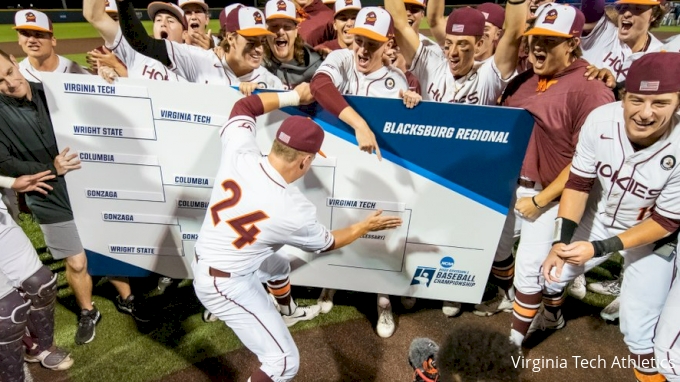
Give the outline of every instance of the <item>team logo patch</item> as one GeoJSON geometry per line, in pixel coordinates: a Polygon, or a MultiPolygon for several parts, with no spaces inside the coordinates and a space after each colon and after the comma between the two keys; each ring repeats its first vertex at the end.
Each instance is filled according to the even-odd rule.
{"type": "Polygon", "coordinates": [[[375,24],[377,20],[377,16],[375,12],[369,12],[366,16],[366,18],[364,24],[366,25],[375,26],[375,24]]]}
{"type": "Polygon", "coordinates": [[[287,6],[285,2],[282,0],[281,0],[277,2],[277,10],[280,11],[285,11],[287,10],[287,6]]]}
{"type": "Polygon", "coordinates": [[[260,89],[265,89],[267,88],[267,84],[264,82],[259,82],[257,88],[260,89]]]}
{"type": "Polygon", "coordinates": [[[290,142],[290,138],[292,138],[287,134],[283,132],[280,132],[278,138],[278,139],[284,143],[288,144],[290,142]]]}
{"type": "Polygon", "coordinates": [[[259,24],[262,25],[263,23],[263,18],[261,13],[259,12],[254,12],[253,15],[253,17],[255,24],[259,24]]]}
{"type": "Polygon", "coordinates": [[[672,155],[667,155],[662,158],[660,164],[662,169],[668,171],[674,168],[676,164],[676,158],[672,155]]]}
{"type": "Polygon", "coordinates": [[[463,33],[465,28],[464,24],[454,24],[453,23],[451,32],[454,33],[463,33]]]}
{"type": "Polygon", "coordinates": [[[641,81],[639,90],[642,91],[658,91],[660,85],[660,81],[641,81]]]}
{"type": "Polygon", "coordinates": [[[410,285],[423,285],[428,288],[436,272],[436,268],[426,267],[419,266],[416,270],[413,277],[410,285]]]}
{"type": "Polygon", "coordinates": [[[27,22],[31,22],[35,23],[37,18],[35,14],[31,12],[29,12],[25,14],[26,23],[27,22]]]}
{"type": "Polygon", "coordinates": [[[346,0],[345,4],[346,6],[350,6],[354,5],[353,2],[353,0],[346,0]]]}
{"type": "Polygon", "coordinates": [[[389,90],[393,89],[395,86],[395,82],[393,78],[389,77],[385,80],[385,87],[389,90]]]}
{"type": "Polygon", "coordinates": [[[549,10],[551,11],[548,11],[543,21],[544,24],[554,24],[558,16],[558,14],[557,10],[553,9],[549,10]]]}

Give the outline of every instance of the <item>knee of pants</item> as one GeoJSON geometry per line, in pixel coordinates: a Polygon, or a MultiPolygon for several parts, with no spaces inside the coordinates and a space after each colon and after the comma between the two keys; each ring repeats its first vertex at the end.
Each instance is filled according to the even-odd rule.
{"type": "Polygon", "coordinates": [[[517,290],[525,294],[531,294],[538,293],[543,291],[544,280],[540,272],[542,260],[536,261],[539,259],[526,259],[522,257],[529,257],[527,256],[517,256],[515,262],[515,268],[514,285],[517,290]]]}
{"type": "Polygon", "coordinates": [[[30,301],[26,301],[16,290],[14,290],[0,299],[0,344],[4,343],[8,343],[20,340],[23,336],[29,315],[30,305],[30,301]]]}
{"type": "Polygon", "coordinates": [[[294,346],[287,355],[285,354],[278,357],[265,360],[261,360],[262,364],[261,369],[268,375],[273,375],[274,382],[283,382],[292,380],[298,374],[300,359],[298,349],[294,346]]]}
{"type": "Polygon", "coordinates": [[[73,272],[78,273],[87,272],[87,258],[84,253],[76,255],[66,258],[66,262],[67,268],[73,272]]]}

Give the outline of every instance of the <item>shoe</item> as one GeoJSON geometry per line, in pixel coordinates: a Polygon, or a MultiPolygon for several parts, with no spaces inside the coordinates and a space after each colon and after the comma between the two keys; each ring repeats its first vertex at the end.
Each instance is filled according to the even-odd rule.
{"type": "Polygon", "coordinates": [[[475,305],[474,314],[479,316],[486,317],[493,315],[500,312],[512,312],[513,308],[513,300],[508,299],[505,292],[501,288],[496,296],[492,299],[488,301],[475,305]]]}
{"type": "Polygon", "coordinates": [[[214,322],[218,321],[219,319],[218,317],[206,309],[204,309],[202,316],[203,321],[207,323],[214,322]]]}
{"type": "Polygon", "coordinates": [[[72,366],[74,361],[70,356],[70,353],[63,349],[53,346],[52,348],[43,351],[35,355],[25,354],[23,359],[27,362],[35,363],[40,362],[43,367],[53,370],[67,370],[72,366]]]}
{"type": "Polygon", "coordinates": [[[268,294],[269,296],[272,301],[272,302],[276,309],[279,313],[281,312],[281,308],[278,302],[273,294],[269,293],[268,294]]]}
{"type": "Polygon", "coordinates": [[[402,296],[401,299],[401,303],[404,308],[404,309],[409,310],[413,308],[415,306],[417,298],[415,297],[402,296]]]}
{"type": "Polygon", "coordinates": [[[172,278],[163,276],[158,278],[158,283],[157,288],[162,294],[169,286],[173,285],[174,281],[172,278]]]}
{"type": "Polygon", "coordinates": [[[616,279],[614,280],[608,280],[600,282],[588,284],[587,289],[598,294],[604,295],[619,296],[621,288],[621,279],[616,279]]]}
{"type": "Polygon", "coordinates": [[[320,297],[318,298],[317,302],[321,309],[321,314],[326,314],[330,312],[334,305],[333,300],[334,295],[336,290],[324,288],[321,293],[320,297]]]}
{"type": "Polygon", "coordinates": [[[568,287],[568,293],[573,297],[581,301],[586,295],[586,280],[583,274],[577,277],[572,281],[568,287]]]}
{"type": "Polygon", "coordinates": [[[283,320],[287,327],[290,327],[301,321],[305,321],[310,320],[316,317],[320,312],[320,306],[316,305],[301,307],[303,306],[297,306],[296,310],[290,315],[282,315],[283,320]]]}
{"type": "Polygon", "coordinates": [[[95,327],[101,319],[101,315],[98,309],[94,305],[92,310],[82,310],[80,316],[77,330],[75,336],[75,343],[80,345],[84,344],[89,343],[94,339],[96,332],[95,327]]]}
{"type": "Polygon", "coordinates": [[[443,303],[442,310],[443,314],[448,317],[452,317],[456,316],[460,312],[462,305],[461,303],[455,302],[444,301],[443,303]]]}
{"type": "Polygon", "coordinates": [[[145,312],[140,309],[139,304],[135,300],[134,295],[129,295],[124,301],[119,294],[116,298],[116,307],[120,312],[129,314],[136,320],[140,322],[149,322],[150,320],[145,312]]]}
{"type": "Polygon", "coordinates": [[[565,322],[563,315],[560,315],[557,320],[552,320],[548,318],[543,310],[537,312],[527,332],[527,336],[532,333],[536,331],[557,330],[564,328],[565,322]]]}
{"type": "Polygon", "coordinates": [[[384,308],[378,306],[378,320],[377,324],[376,329],[378,335],[383,338],[387,338],[391,337],[394,333],[396,328],[391,306],[384,308]]]}
{"type": "Polygon", "coordinates": [[[618,297],[608,305],[602,310],[600,314],[603,319],[607,321],[614,321],[619,318],[620,297],[618,297]]]}

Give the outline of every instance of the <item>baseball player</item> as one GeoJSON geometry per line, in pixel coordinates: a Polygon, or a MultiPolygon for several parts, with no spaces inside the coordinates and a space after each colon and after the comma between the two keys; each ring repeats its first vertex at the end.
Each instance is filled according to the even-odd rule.
{"type": "Polygon", "coordinates": [[[353,28],[355,23],[357,14],[362,6],[360,0],[339,0],[334,3],[334,21],[333,26],[337,34],[337,38],[333,40],[324,42],[313,48],[326,56],[332,51],[342,49],[351,49],[354,41],[354,36],[348,32],[353,28]]]}
{"type": "Polygon", "coordinates": [[[658,50],[662,44],[649,30],[658,27],[662,20],[664,11],[663,4],[666,0],[620,0],[616,2],[617,19],[615,23],[610,20],[605,13],[605,0],[582,0],[582,8],[586,17],[586,25],[582,39],[584,59],[599,68],[608,68],[615,76],[618,83],[625,80],[628,69],[634,60],[649,52],[658,50]]]}
{"type": "Polygon", "coordinates": [[[603,82],[589,82],[583,74],[589,64],[580,58],[579,38],[584,22],[583,13],[571,6],[547,2],[539,8],[533,25],[525,34],[528,38],[533,69],[521,74],[510,83],[503,96],[502,105],[527,109],[534,117],[535,123],[520,173],[513,203],[514,211],[508,214],[492,268],[494,281],[503,291],[495,301],[475,306],[481,316],[513,309],[511,340],[515,345],[520,346],[528,332],[541,328],[559,329],[564,326],[564,320],[555,307],[562,301],[564,295],[543,293],[543,284],[539,283],[540,266],[550,250],[553,224],[557,212],[558,200],[564,186],[580,129],[588,114],[597,107],[614,101],[613,93],[603,82]],[[532,322],[542,302],[551,319],[532,322]],[[517,234],[521,236],[514,260],[511,251],[517,234]],[[514,273],[514,291],[511,287],[514,273]]]}
{"type": "Polygon", "coordinates": [[[441,49],[437,46],[423,44],[407,22],[405,8],[400,0],[386,0],[385,5],[393,16],[396,30],[396,40],[413,74],[418,78],[424,89],[423,99],[441,102],[452,102],[485,105],[495,105],[506,85],[515,74],[521,35],[526,20],[527,6],[526,2],[508,3],[506,11],[506,30],[499,43],[493,59],[482,63],[475,63],[475,50],[482,45],[482,37],[484,33],[485,19],[481,12],[469,7],[457,9],[450,14],[447,20],[447,34],[445,46],[446,58],[441,57],[441,49]]]}
{"type": "MultiPolygon", "coordinates": [[[[680,53],[650,53],[632,63],[627,76],[623,101],[598,108],[589,116],[581,130],[569,177],[555,222],[555,243],[542,267],[547,290],[557,292],[564,287],[565,282],[600,264],[617,250],[623,256],[626,275],[622,280],[621,301],[621,331],[636,364],[635,375],[638,381],[660,381],[659,369],[671,374],[674,367],[668,363],[654,362],[654,341],[660,342],[659,350],[671,347],[677,339],[677,317],[673,319],[672,330],[665,324],[662,331],[654,332],[675,274],[674,261],[668,254],[654,253],[654,243],[680,228],[680,207],[677,202],[680,191],[680,169],[676,159],[680,157],[680,118],[676,113],[680,108],[680,53]],[[596,203],[587,204],[592,189],[596,203]]],[[[669,356],[667,352],[660,351],[662,360],[669,356]]],[[[678,301],[668,300],[672,310],[678,301]]]]}
{"type": "Polygon", "coordinates": [[[299,353],[287,328],[300,321],[313,319],[320,311],[317,305],[305,307],[297,306],[290,295],[289,260],[281,249],[283,245],[291,245],[307,251],[321,252],[341,248],[369,232],[399,227],[403,221],[397,217],[380,216],[381,211],[376,211],[360,222],[331,232],[318,222],[315,208],[292,183],[306,174],[322,144],[325,132],[309,119],[295,116],[287,118],[278,130],[269,155],[263,157],[255,141],[256,117],[284,106],[294,106],[312,101],[308,84],[303,84],[288,92],[253,95],[239,100],[232,109],[231,118],[221,130],[222,156],[210,203],[196,246],[196,260],[192,264],[196,294],[206,308],[226,323],[246,346],[258,356],[262,366],[250,376],[250,381],[289,381],[296,375],[299,365],[299,353]],[[264,281],[281,309],[279,313],[262,287],[264,281]]]}
{"type": "Polygon", "coordinates": [[[248,95],[257,88],[283,89],[283,84],[277,77],[261,66],[263,55],[263,46],[266,42],[266,36],[273,34],[266,29],[265,16],[260,10],[250,7],[236,7],[230,11],[225,21],[226,35],[219,47],[220,57],[215,51],[200,49],[170,41],[164,41],[152,38],[142,32],[144,28],[134,11],[131,0],[119,0],[120,24],[126,38],[133,48],[143,54],[158,60],[164,65],[171,67],[190,82],[228,85],[232,86],[237,85],[244,94],[248,95]]]}
{"type": "MultiPolygon", "coordinates": [[[[83,0],[83,14],[86,20],[95,27],[105,42],[105,46],[115,54],[126,65],[128,77],[133,78],[144,78],[153,80],[176,81],[187,81],[173,70],[153,59],[136,52],[125,39],[117,22],[106,11],[106,0],[83,0]]],[[[155,2],[150,4],[147,10],[150,17],[154,20],[153,29],[154,37],[182,43],[186,34],[185,21],[183,13],[175,4],[155,2]]],[[[115,0],[107,0],[113,2],[115,0]]]]}
{"type": "Polygon", "coordinates": [[[205,0],[178,0],[178,4],[184,13],[188,29],[187,38],[187,43],[205,49],[210,49],[219,45],[220,41],[218,37],[212,35],[212,31],[207,29],[210,18],[209,8],[205,0]]]}
{"type": "Polygon", "coordinates": [[[41,12],[32,9],[18,11],[15,15],[15,26],[12,28],[18,31],[18,42],[27,58],[20,62],[19,67],[21,72],[26,79],[32,82],[41,82],[41,72],[53,72],[66,73],[89,74],[86,70],[76,63],[62,56],[56,54],[55,49],[57,42],[53,34],[52,22],[47,15],[41,12]]]}
{"type": "MultiPolygon", "coordinates": [[[[386,66],[383,60],[385,52],[390,48],[392,32],[392,18],[388,12],[379,7],[364,7],[358,12],[355,27],[349,30],[355,40],[352,50],[344,49],[331,52],[318,70],[311,82],[311,91],[318,103],[354,129],[360,150],[373,154],[374,150],[381,160],[381,155],[374,135],[367,123],[347,102],[342,96],[343,94],[390,98],[403,98],[405,106],[413,108],[423,97],[410,89],[406,77],[402,71],[392,66],[386,66]]],[[[384,338],[389,337],[396,331],[389,296],[382,294],[378,294],[378,317],[377,334],[384,338]]],[[[331,310],[334,291],[325,288],[319,299],[324,312],[331,310]]],[[[412,306],[413,298],[407,302],[412,306]]]]}
{"type": "MultiPolygon", "coordinates": [[[[57,293],[57,276],[41,263],[31,243],[20,227],[15,223],[4,204],[0,200],[0,247],[2,251],[0,258],[0,381],[24,381],[24,359],[29,362],[40,362],[44,367],[54,370],[66,370],[74,364],[69,352],[54,345],[54,312],[57,293]],[[31,337],[31,348],[25,350],[22,340],[28,331],[31,337]]],[[[0,176],[0,187],[13,189],[17,192],[35,192],[46,194],[53,188],[44,182],[56,177],[49,170],[33,175],[26,175],[15,178],[0,176]]]]}

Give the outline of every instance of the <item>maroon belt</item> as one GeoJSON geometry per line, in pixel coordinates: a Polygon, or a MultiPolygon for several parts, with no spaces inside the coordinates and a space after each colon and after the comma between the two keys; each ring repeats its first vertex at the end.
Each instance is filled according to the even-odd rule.
{"type": "MultiPolygon", "coordinates": [[[[231,277],[231,273],[230,272],[226,272],[216,269],[212,267],[209,267],[209,275],[215,277],[229,278],[231,277]]],[[[198,261],[198,257],[196,253],[195,256],[197,263],[198,261]]]]}
{"type": "Polygon", "coordinates": [[[521,178],[518,178],[517,183],[519,185],[526,188],[534,188],[536,184],[536,182],[529,180],[521,178]]]}

